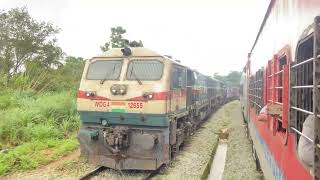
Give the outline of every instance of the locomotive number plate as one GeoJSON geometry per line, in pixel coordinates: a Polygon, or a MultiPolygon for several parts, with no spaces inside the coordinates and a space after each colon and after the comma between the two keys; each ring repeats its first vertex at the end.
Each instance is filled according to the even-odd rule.
{"type": "Polygon", "coordinates": [[[124,112],[127,108],[132,109],[142,109],[144,107],[144,103],[139,101],[135,102],[117,101],[96,101],[94,104],[95,107],[97,108],[101,108],[110,109],[111,111],[118,112],[124,112]]]}
{"type": "Polygon", "coordinates": [[[128,105],[129,108],[135,108],[136,109],[143,108],[144,105],[143,102],[129,102],[128,105]]]}

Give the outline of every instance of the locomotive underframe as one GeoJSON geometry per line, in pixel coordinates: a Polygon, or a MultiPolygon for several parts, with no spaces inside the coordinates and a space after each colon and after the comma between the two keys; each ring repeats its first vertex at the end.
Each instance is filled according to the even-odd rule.
{"type": "Polygon", "coordinates": [[[127,127],[123,126],[105,127],[96,127],[84,126],[80,131],[78,138],[80,142],[81,154],[82,155],[88,158],[89,162],[93,164],[117,169],[156,170],[163,164],[169,163],[170,159],[169,152],[169,127],[161,128],[127,127]],[[125,135],[127,139],[124,144],[119,144],[119,139],[117,135],[119,127],[125,129],[125,135]],[[118,143],[109,143],[113,141],[118,143]],[[109,134],[105,132],[109,130],[109,134]],[[114,138],[114,141],[111,139],[114,138]]]}

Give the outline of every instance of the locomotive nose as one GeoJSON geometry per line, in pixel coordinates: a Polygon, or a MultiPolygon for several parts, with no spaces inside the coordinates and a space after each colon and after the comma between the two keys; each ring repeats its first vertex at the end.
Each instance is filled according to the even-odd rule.
{"type": "Polygon", "coordinates": [[[151,150],[157,142],[157,140],[158,138],[151,134],[140,134],[135,136],[134,141],[135,147],[137,147],[137,146],[143,149],[144,150],[151,150]]]}

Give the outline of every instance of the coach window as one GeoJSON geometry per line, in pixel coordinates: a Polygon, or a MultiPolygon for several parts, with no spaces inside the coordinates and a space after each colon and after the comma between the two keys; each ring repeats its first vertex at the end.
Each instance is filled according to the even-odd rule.
{"type": "MultiPolygon", "coordinates": [[[[291,107],[291,114],[292,124],[298,131],[302,132],[303,128],[303,124],[306,118],[311,114],[313,114],[313,95],[312,91],[313,83],[313,60],[312,62],[313,54],[313,35],[307,37],[298,44],[297,52],[296,57],[297,57],[296,62],[291,68],[291,74],[295,77],[291,83],[292,84],[291,95],[292,102],[291,107]]],[[[300,135],[296,132],[296,142],[298,142],[300,135]]]]}
{"type": "Polygon", "coordinates": [[[184,68],[182,67],[181,67],[174,65],[172,69],[172,74],[171,89],[176,89],[185,88],[186,84],[186,72],[184,68]]]}
{"type": "MultiPolygon", "coordinates": [[[[280,73],[278,77],[278,83],[279,81],[278,85],[280,88],[278,90],[278,102],[281,103],[282,103],[282,93],[283,81],[282,83],[283,78],[281,77],[283,77],[283,73],[280,73]]],[[[287,63],[287,57],[286,55],[282,57],[279,60],[279,71],[282,71],[283,69],[283,65],[286,65],[287,63]]]]}

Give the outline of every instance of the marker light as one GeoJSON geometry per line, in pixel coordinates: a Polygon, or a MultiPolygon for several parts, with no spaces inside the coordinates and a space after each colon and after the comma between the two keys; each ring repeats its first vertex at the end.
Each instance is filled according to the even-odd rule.
{"type": "Polygon", "coordinates": [[[95,96],[95,92],[89,91],[88,91],[85,93],[86,97],[91,97],[95,96]]]}
{"type": "Polygon", "coordinates": [[[125,90],[124,89],[120,89],[120,93],[123,94],[124,94],[125,90]]]}
{"type": "Polygon", "coordinates": [[[149,92],[145,93],[144,92],[143,96],[145,100],[149,100],[153,98],[153,93],[149,93],[151,92],[147,93],[149,92]]]}

